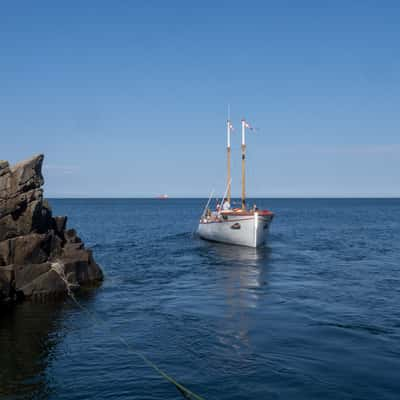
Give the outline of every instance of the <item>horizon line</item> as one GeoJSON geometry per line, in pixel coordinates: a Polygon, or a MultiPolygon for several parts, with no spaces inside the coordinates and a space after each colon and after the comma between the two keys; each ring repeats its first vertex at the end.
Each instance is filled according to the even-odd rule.
{"type": "MultiPolygon", "coordinates": [[[[400,199],[400,194],[394,194],[392,195],[288,195],[256,196],[249,196],[248,199],[400,199]]],[[[208,199],[209,196],[170,196],[165,199],[161,199],[156,196],[63,196],[51,195],[44,197],[51,199],[133,199],[164,200],[164,201],[172,199],[208,199]]],[[[232,197],[232,199],[240,201],[241,197],[232,197]]]]}

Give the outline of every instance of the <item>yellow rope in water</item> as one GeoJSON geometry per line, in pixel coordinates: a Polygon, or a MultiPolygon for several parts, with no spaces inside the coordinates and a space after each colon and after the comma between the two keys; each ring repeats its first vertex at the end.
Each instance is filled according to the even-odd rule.
{"type": "MultiPolygon", "coordinates": [[[[128,351],[142,359],[144,362],[166,380],[174,385],[183,396],[189,399],[201,400],[205,400],[204,398],[194,393],[178,382],[176,380],[166,373],[150,360],[143,354],[134,350],[130,344],[122,337],[117,334],[117,338],[127,347],[128,351]]],[[[103,323],[105,322],[98,318],[94,312],[92,312],[81,304],[79,302],[76,298],[73,292],[71,291],[70,284],[67,279],[61,264],[57,262],[52,264],[51,269],[52,270],[57,273],[61,280],[65,283],[68,295],[78,307],[88,314],[91,319],[96,323],[103,323]]],[[[107,328],[111,331],[112,331],[112,328],[107,328]]]]}

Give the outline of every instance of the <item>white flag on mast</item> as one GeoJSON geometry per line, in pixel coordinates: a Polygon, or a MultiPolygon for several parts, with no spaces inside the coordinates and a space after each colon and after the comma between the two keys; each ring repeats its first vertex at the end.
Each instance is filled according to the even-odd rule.
{"type": "Polygon", "coordinates": [[[258,131],[258,128],[256,128],[252,126],[246,121],[245,122],[245,127],[250,130],[253,131],[258,131]]]}

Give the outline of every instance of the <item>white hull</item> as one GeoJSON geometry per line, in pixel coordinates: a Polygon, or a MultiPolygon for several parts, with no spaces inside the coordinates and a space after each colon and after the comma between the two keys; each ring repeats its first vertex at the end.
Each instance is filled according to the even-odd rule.
{"type": "Polygon", "coordinates": [[[201,220],[198,229],[198,233],[200,237],[207,240],[251,247],[257,247],[261,245],[265,242],[268,233],[269,227],[273,217],[272,215],[260,215],[256,212],[249,215],[226,215],[219,220],[209,220],[205,219],[201,220]]]}

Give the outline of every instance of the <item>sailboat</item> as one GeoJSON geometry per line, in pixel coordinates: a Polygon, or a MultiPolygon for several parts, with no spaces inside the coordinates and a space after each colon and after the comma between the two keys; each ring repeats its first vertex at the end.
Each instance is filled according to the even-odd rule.
{"type": "Polygon", "coordinates": [[[250,210],[246,205],[245,174],[246,150],[246,129],[252,129],[245,119],[241,120],[242,140],[241,146],[242,162],[241,169],[242,181],[241,208],[231,208],[231,134],[233,127],[229,118],[227,121],[227,189],[222,201],[222,206],[218,205],[216,210],[212,211],[209,207],[211,195],[201,217],[199,223],[197,232],[200,237],[207,240],[235,245],[241,245],[255,248],[260,246],[265,242],[274,214],[268,210],[260,210],[254,205],[250,210]]]}

